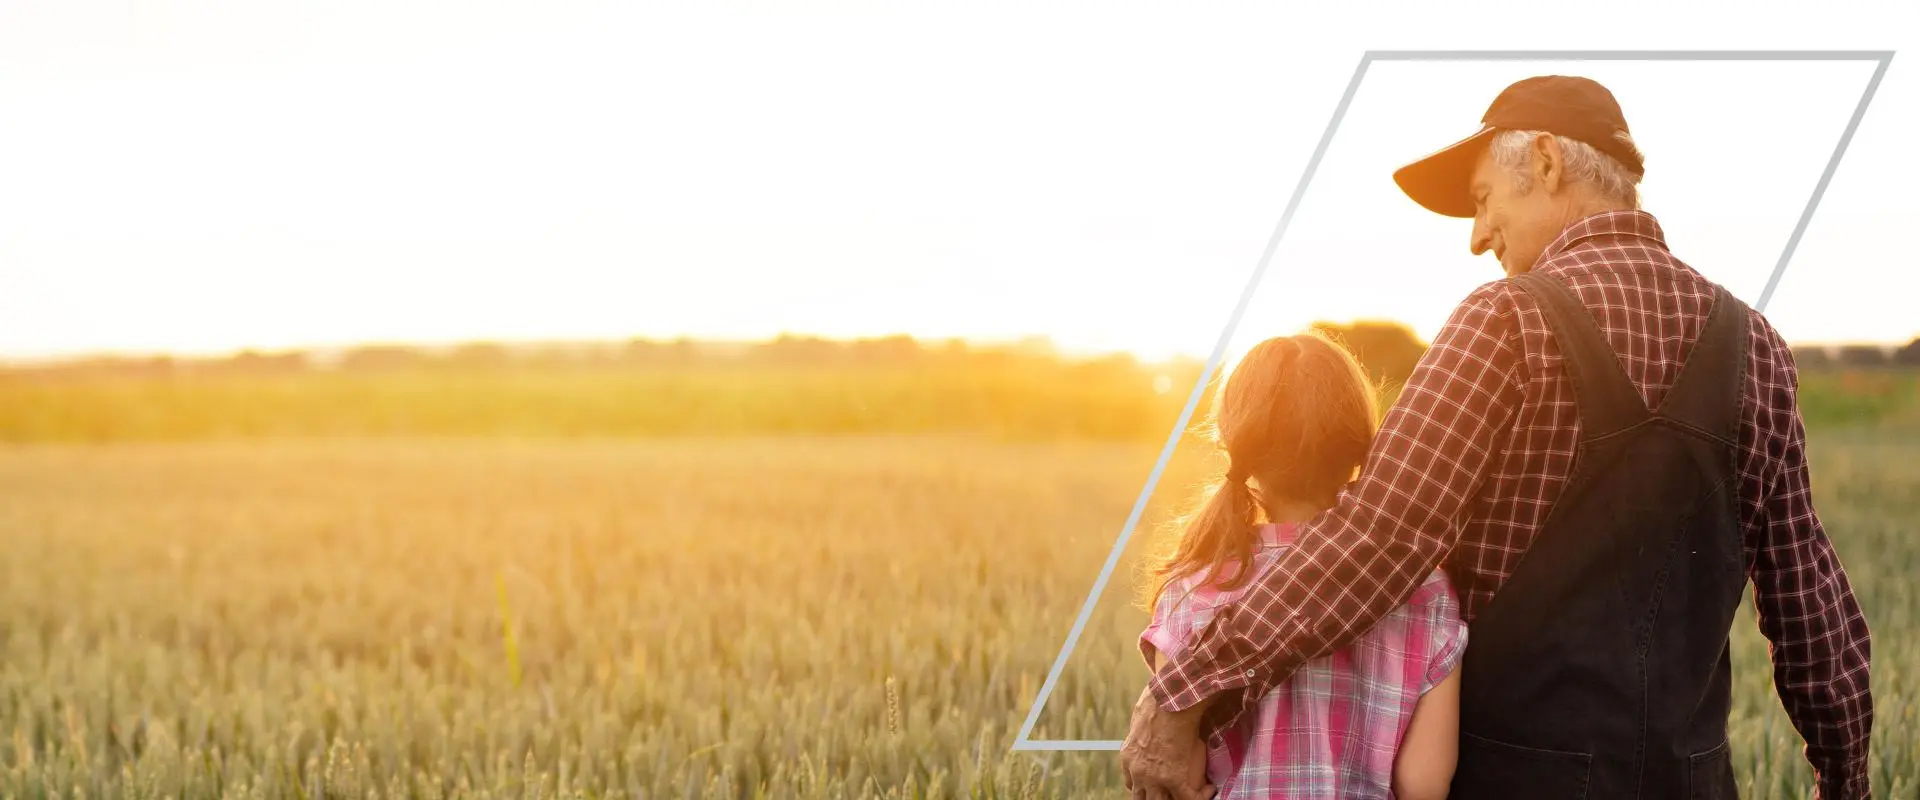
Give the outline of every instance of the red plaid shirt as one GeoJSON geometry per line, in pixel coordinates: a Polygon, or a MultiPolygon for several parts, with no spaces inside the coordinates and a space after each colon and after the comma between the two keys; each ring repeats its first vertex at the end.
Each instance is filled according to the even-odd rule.
{"type": "MultiPolygon", "coordinates": [[[[1443,562],[1461,596],[1463,618],[1469,621],[1514,570],[1568,478],[1579,433],[1573,390],[1559,368],[1559,352],[1543,316],[1525,292],[1500,279],[1481,286],[1459,305],[1415,370],[1386,419],[1359,479],[1342,492],[1336,506],[1302,528],[1298,543],[1236,603],[1223,607],[1198,639],[1152,679],[1151,688],[1167,711],[1184,710],[1214,695],[1202,728],[1211,738],[1307,661],[1348,645],[1406,599],[1428,572],[1443,562]]],[[[1869,635],[1864,616],[1812,505],[1792,355],[1777,331],[1756,311],[1751,316],[1750,364],[1742,411],[1740,474],[1745,517],[1745,556],[1761,631],[1771,641],[1775,687],[1801,736],[1823,800],[1867,797],[1871,701],[1868,681],[1869,635]]],[[[1570,226],[1547,248],[1535,269],[1557,275],[1587,305],[1645,400],[1656,405],[1677,377],[1712,303],[1712,284],[1673,256],[1655,219],[1642,211],[1595,214],[1570,226]]]]}

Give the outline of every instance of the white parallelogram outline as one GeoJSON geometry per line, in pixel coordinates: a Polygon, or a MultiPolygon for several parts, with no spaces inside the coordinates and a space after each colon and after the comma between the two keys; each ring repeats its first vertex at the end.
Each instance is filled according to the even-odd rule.
{"type": "Polygon", "coordinates": [[[1118,751],[1124,743],[1118,740],[1035,740],[1028,738],[1074,648],[1182,434],[1187,427],[1210,379],[1222,360],[1232,336],[1372,61],[1874,61],[1878,63],[1755,307],[1764,310],[1867,109],[1895,51],[1805,51],[1789,50],[1673,51],[1367,51],[1360,60],[1287,205],[1162,450],[1074,624],[1012,745],[1015,751],[1118,751]]]}

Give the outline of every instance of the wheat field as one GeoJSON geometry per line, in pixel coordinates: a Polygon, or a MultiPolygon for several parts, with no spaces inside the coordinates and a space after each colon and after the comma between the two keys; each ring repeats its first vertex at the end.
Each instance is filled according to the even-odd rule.
{"type": "MultiPolygon", "coordinates": [[[[1152,444],[1034,443],[899,437],[538,441],[391,440],[8,446],[0,451],[0,797],[399,797],[852,798],[1121,796],[1113,753],[1013,753],[1008,749],[1155,456],[1152,444]]],[[[1825,432],[1814,439],[1816,499],[1874,626],[1875,796],[1920,798],[1920,636],[1920,540],[1920,438],[1825,432]]],[[[1105,595],[1035,735],[1120,738],[1130,702],[1146,677],[1131,639],[1141,622],[1123,572],[1105,595]]],[[[1808,769],[1767,679],[1764,644],[1745,615],[1737,628],[1738,709],[1732,738],[1746,798],[1808,797],[1808,769]]],[[[1195,476],[1177,464],[1161,494],[1173,499],[1195,476]]]]}

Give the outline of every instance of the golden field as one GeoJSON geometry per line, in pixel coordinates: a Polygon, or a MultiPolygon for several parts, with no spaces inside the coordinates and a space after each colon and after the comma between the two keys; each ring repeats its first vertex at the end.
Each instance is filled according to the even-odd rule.
{"type": "MultiPolygon", "coordinates": [[[[1013,441],[1004,436],[886,435],[637,438],[357,438],[0,445],[0,797],[1121,797],[1113,753],[1010,753],[1018,729],[1157,453],[1157,441],[1013,441]]],[[[1877,429],[1815,432],[1816,498],[1875,631],[1876,797],[1920,798],[1920,588],[1920,436],[1877,429]]],[[[1145,675],[1131,639],[1143,620],[1124,569],[1109,588],[1035,734],[1117,739],[1145,675]]],[[[1805,798],[1808,770],[1768,682],[1764,644],[1745,615],[1736,630],[1739,708],[1732,735],[1744,797],[1805,798]]],[[[1179,458],[1158,496],[1176,499],[1198,476],[1179,458]]]]}

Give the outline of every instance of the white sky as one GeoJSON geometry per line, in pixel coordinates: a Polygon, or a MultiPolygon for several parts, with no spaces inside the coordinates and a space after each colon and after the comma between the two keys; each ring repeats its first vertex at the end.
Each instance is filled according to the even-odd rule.
{"type": "MultiPolygon", "coordinates": [[[[1829,10],[1678,11],[1661,6],[1570,6],[1577,16],[1543,13],[1538,4],[1381,10],[1147,6],[809,5],[804,12],[759,5],[351,2],[0,3],[0,358],[102,351],[217,352],[360,341],[774,335],[1048,336],[1071,348],[1208,353],[1261,252],[1361,52],[1369,48],[1902,48],[1920,39],[1920,15],[1909,2],[1829,10]]],[[[1468,223],[1428,215],[1397,192],[1390,169],[1468,131],[1504,84],[1539,71],[1593,75],[1615,90],[1650,161],[1646,197],[1683,259],[1755,300],[1873,68],[1870,64],[1557,64],[1374,64],[1236,339],[1288,332],[1315,318],[1397,317],[1428,336],[1462,295],[1499,273],[1492,258],[1467,254],[1468,223]]],[[[1790,339],[1904,341],[1920,334],[1920,263],[1906,241],[1920,210],[1912,145],[1920,131],[1920,52],[1897,55],[1768,312],[1790,339]]]]}

